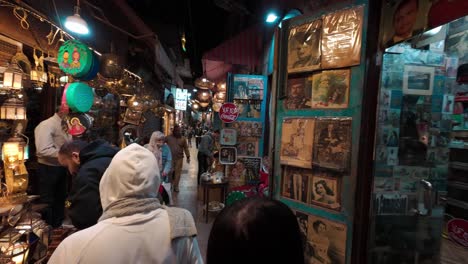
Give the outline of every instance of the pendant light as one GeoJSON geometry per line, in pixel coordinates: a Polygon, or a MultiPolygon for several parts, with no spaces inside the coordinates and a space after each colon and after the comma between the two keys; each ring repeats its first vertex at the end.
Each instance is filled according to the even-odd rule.
{"type": "Polygon", "coordinates": [[[65,25],[66,28],[71,31],[78,34],[85,35],[89,33],[89,29],[87,24],[85,20],[81,18],[79,14],[80,8],[79,4],[79,0],[77,0],[77,4],[74,8],[74,14],[73,16],[69,16],[66,18],[65,25]]]}

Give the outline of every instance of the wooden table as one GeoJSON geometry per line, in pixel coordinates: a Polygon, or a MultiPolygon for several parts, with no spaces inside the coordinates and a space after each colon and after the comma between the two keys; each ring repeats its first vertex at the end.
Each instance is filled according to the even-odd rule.
{"type": "Polygon", "coordinates": [[[221,195],[222,203],[225,204],[225,199],[228,186],[228,181],[223,181],[220,183],[214,183],[211,181],[201,181],[201,185],[203,188],[203,204],[205,207],[205,222],[208,223],[208,216],[209,204],[210,200],[209,198],[211,189],[221,189],[221,195]]]}

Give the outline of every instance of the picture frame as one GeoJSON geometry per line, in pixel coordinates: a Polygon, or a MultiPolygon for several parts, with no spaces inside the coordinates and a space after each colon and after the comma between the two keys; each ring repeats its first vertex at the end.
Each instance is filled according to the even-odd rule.
{"type": "Polygon", "coordinates": [[[351,145],[352,123],[352,118],[318,118],[315,123],[313,153],[313,164],[322,168],[326,168],[338,171],[346,171],[349,169],[351,157],[351,145]]]}
{"type": "Polygon", "coordinates": [[[320,68],[321,58],[321,49],[322,19],[317,20],[300,25],[291,27],[289,30],[287,57],[287,73],[296,73],[310,71],[320,68]]]}
{"type": "Polygon", "coordinates": [[[280,158],[280,163],[284,165],[289,165],[304,168],[312,168],[312,155],[314,140],[314,133],[306,133],[306,131],[314,131],[316,118],[304,118],[300,117],[298,118],[284,118],[282,124],[280,158]]]}
{"type": "Polygon", "coordinates": [[[236,147],[221,147],[219,153],[219,160],[220,164],[227,165],[235,164],[237,161],[237,151],[236,147]]]}
{"type": "Polygon", "coordinates": [[[434,67],[415,65],[405,65],[404,69],[403,80],[403,94],[420,95],[432,95],[433,91],[435,71],[434,67]]]}
{"type": "Polygon", "coordinates": [[[237,143],[237,132],[235,129],[227,128],[223,128],[225,129],[221,129],[220,136],[220,144],[223,145],[236,145],[237,143]]]}
{"type": "Polygon", "coordinates": [[[262,158],[260,157],[242,157],[238,156],[236,164],[239,163],[243,163],[243,164],[245,168],[245,183],[251,185],[255,185],[259,183],[260,181],[260,171],[262,163],[262,158]]]}
{"type": "Polygon", "coordinates": [[[309,203],[310,199],[310,180],[312,177],[312,172],[310,169],[306,169],[295,167],[287,166],[283,166],[281,195],[286,198],[290,199],[307,204],[309,203]]]}
{"type": "Polygon", "coordinates": [[[347,108],[349,104],[350,82],[350,69],[345,69],[343,70],[329,70],[316,73],[310,78],[308,83],[311,84],[312,104],[312,109],[343,109],[347,108]]]}
{"type": "Polygon", "coordinates": [[[310,190],[310,203],[318,206],[337,211],[341,211],[341,177],[331,172],[325,170],[315,169],[312,174],[311,181],[309,186],[310,190]]]}
{"type": "Polygon", "coordinates": [[[238,121],[233,123],[231,128],[232,128],[238,131],[237,132],[238,137],[261,137],[263,132],[263,127],[262,122],[241,121],[238,121]]]}
{"type": "Polygon", "coordinates": [[[300,226],[301,234],[307,233],[305,241],[303,241],[305,259],[304,263],[321,263],[346,264],[346,257],[347,227],[345,223],[337,222],[326,218],[296,210],[295,213],[300,226]],[[307,222],[307,226],[303,225],[307,222]]]}

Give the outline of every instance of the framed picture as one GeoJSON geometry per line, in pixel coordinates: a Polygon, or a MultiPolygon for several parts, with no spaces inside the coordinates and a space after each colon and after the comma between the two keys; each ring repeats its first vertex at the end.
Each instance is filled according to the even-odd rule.
{"type": "Polygon", "coordinates": [[[404,69],[403,82],[403,94],[424,95],[432,95],[433,90],[434,78],[434,67],[414,65],[405,65],[404,69]]]}
{"type": "Polygon", "coordinates": [[[322,170],[314,170],[312,175],[312,179],[310,184],[310,188],[311,198],[310,202],[315,205],[338,211],[341,209],[341,177],[337,177],[329,172],[322,170]]]}
{"type": "Polygon", "coordinates": [[[301,202],[305,203],[309,203],[310,198],[310,187],[309,189],[310,180],[312,177],[312,171],[309,169],[304,169],[295,167],[285,166],[283,168],[283,174],[282,181],[283,179],[282,190],[282,196],[301,202]]]}
{"type": "Polygon", "coordinates": [[[342,171],[348,170],[350,162],[351,150],[351,136],[352,122],[351,118],[322,118],[316,120],[315,127],[315,131],[313,151],[313,164],[323,168],[327,168],[342,171]]]}
{"type": "Polygon", "coordinates": [[[309,131],[314,131],[315,123],[315,118],[284,118],[282,125],[281,147],[280,154],[280,163],[282,164],[295,166],[305,168],[312,168],[312,150],[314,139],[314,134],[309,131]]]}
{"type": "Polygon", "coordinates": [[[244,81],[239,80],[235,80],[234,83],[233,91],[234,91],[233,99],[248,99],[248,92],[247,83],[244,81]]]}
{"type": "Polygon", "coordinates": [[[219,156],[219,160],[220,164],[226,165],[235,164],[237,160],[237,149],[234,147],[221,147],[220,149],[219,156]]]}
{"type": "Polygon", "coordinates": [[[319,109],[325,108],[340,109],[347,108],[349,103],[350,77],[350,69],[344,70],[337,70],[323,71],[320,73],[314,74],[311,79],[312,89],[312,108],[319,109]]]}
{"type": "Polygon", "coordinates": [[[261,114],[261,101],[259,100],[236,99],[235,100],[234,98],[234,103],[237,107],[239,114],[238,118],[260,118],[261,114]]]}
{"type": "Polygon", "coordinates": [[[307,238],[308,230],[308,215],[299,211],[296,211],[295,214],[297,219],[301,234],[301,238],[304,255],[304,263],[309,263],[308,260],[312,258],[313,254],[308,245],[308,236],[307,238]]]}
{"type": "Polygon", "coordinates": [[[346,259],[347,228],[345,224],[336,222],[325,218],[314,215],[308,215],[307,240],[307,252],[311,252],[311,254],[307,254],[310,258],[304,263],[323,263],[344,264],[346,259]]]}
{"type": "Polygon", "coordinates": [[[307,78],[302,77],[300,78],[289,78],[287,81],[287,97],[284,101],[284,105],[286,109],[304,109],[311,108],[311,94],[312,90],[307,84],[307,78]]]}
{"type": "Polygon", "coordinates": [[[223,145],[236,145],[237,141],[237,132],[235,129],[225,128],[221,130],[220,137],[220,144],[223,145]]]}
{"type": "Polygon", "coordinates": [[[364,10],[363,6],[356,6],[358,7],[341,10],[328,14],[323,17],[323,24],[321,44],[322,55],[321,62],[322,69],[339,68],[360,64],[362,32],[362,25],[364,10]]]}
{"type": "Polygon", "coordinates": [[[316,20],[311,22],[290,28],[288,41],[287,64],[287,73],[294,73],[314,70],[320,68],[321,54],[321,47],[320,49],[322,26],[322,20],[316,20]]]}
{"type": "Polygon", "coordinates": [[[262,163],[262,159],[259,157],[238,157],[237,159],[236,166],[245,168],[242,171],[245,178],[245,182],[246,184],[255,185],[259,183],[260,179],[260,175],[259,175],[262,163]],[[237,165],[240,163],[242,165],[237,165]]]}
{"type": "Polygon", "coordinates": [[[139,125],[142,116],[142,112],[133,111],[128,108],[127,109],[124,116],[124,122],[127,123],[135,125],[139,125]]]}
{"type": "Polygon", "coordinates": [[[244,139],[241,143],[240,141],[238,145],[237,143],[237,152],[239,156],[258,156],[258,141],[254,140],[248,140],[244,141],[244,139]]]}
{"type": "Polygon", "coordinates": [[[263,131],[262,122],[237,121],[239,122],[237,122],[233,123],[232,128],[237,130],[237,135],[243,137],[261,137],[263,131]]]}

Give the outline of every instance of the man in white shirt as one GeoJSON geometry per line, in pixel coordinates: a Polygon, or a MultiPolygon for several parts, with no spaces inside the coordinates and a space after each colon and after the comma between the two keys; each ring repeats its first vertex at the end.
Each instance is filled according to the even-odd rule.
{"type": "Polygon", "coordinates": [[[72,138],[62,127],[62,120],[66,114],[65,110],[60,109],[51,117],[41,122],[34,130],[36,151],[38,164],[39,190],[40,197],[42,202],[49,206],[43,210],[42,215],[43,219],[50,225],[55,228],[61,226],[64,218],[64,213],[65,201],[67,193],[66,185],[67,177],[67,169],[61,166],[58,160],[58,153],[61,146],[72,138]]]}

